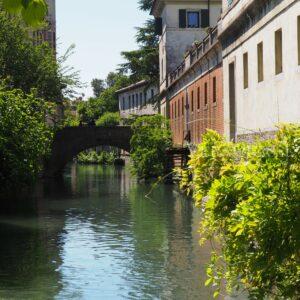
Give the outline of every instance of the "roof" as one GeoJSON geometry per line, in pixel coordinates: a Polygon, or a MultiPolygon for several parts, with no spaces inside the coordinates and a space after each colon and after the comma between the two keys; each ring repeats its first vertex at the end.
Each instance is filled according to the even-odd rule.
{"type": "Polygon", "coordinates": [[[118,94],[126,92],[132,90],[145,86],[149,83],[148,82],[147,80],[143,80],[139,82],[138,82],[121,89],[115,92],[118,94]]]}

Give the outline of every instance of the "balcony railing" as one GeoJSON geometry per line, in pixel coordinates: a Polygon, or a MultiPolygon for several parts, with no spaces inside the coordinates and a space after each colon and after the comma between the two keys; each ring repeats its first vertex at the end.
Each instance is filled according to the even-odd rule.
{"type": "Polygon", "coordinates": [[[173,71],[168,74],[167,78],[168,86],[172,85],[175,81],[179,78],[192,66],[208,52],[211,48],[218,40],[218,29],[219,28],[215,27],[209,33],[201,42],[195,42],[191,48],[186,55],[185,60],[173,71]]]}

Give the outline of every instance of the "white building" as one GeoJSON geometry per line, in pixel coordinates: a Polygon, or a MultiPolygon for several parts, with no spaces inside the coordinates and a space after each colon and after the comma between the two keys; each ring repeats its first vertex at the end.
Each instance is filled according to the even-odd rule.
{"type": "Polygon", "coordinates": [[[262,132],[267,136],[272,135],[276,129],[277,123],[300,123],[300,0],[223,0],[223,12],[219,30],[223,51],[224,93],[225,127],[225,134],[232,139],[243,140],[251,139],[253,135],[262,132]]]}
{"type": "MultiPolygon", "coordinates": [[[[208,28],[215,27],[220,16],[221,10],[222,0],[155,0],[152,9],[151,14],[156,18],[157,28],[157,33],[160,37],[159,44],[160,78],[160,92],[162,96],[168,86],[168,74],[175,70],[183,61],[187,52],[192,46],[193,43],[197,41],[201,41],[207,36],[208,28]]],[[[168,97],[165,97],[161,103],[161,108],[163,113],[168,117],[168,97]]]]}
{"type": "Polygon", "coordinates": [[[144,80],[119,90],[117,92],[119,100],[119,106],[120,116],[123,118],[127,118],[133,115],[141,116],[146,115],[153,115],[158,113],[158,108],[155,99],[158,94],[158,88],[154,86],[149,86],[147,81],[144,80]]]}

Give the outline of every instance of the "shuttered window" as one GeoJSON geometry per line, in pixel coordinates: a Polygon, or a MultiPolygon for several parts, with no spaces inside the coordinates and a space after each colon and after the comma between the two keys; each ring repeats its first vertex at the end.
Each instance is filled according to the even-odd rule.
{"type": "Polygon", "coordinates": [[[247,89],[249,85],[248,70],[248,53],[244,53],[243,56],[243,69],[244,85],[244,89],[247,89]]]}
{"type": "Polygon", "coordinates": [[[258,70],[257,68],[258,74],[258,82],[262,82],[264,79],[264,67],[263,50],[263,44],[262,42],[257,45],[257,60],[258,70]]]}
{"type": "Polygon", "coordinates": [[[180,9],[179,12],[179,28],[186,28],[186,10],[182,9],[180,9]]]}
{"type": "Polygon", "coordinates": [[[275,73],[276,75],[282,73],[283,71],[283,57],[282,46],[283,48],[282,41],[282,30],[280,29],[275,32],[275,73]]]}

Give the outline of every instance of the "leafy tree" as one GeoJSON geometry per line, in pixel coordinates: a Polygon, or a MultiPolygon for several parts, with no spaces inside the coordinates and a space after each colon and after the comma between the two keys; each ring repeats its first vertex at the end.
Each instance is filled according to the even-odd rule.
{"type": "Polygon", "coordinates": [[[81,122],[86,123],[93,123],[101,117],[104,113],[109,112],[117,112],[119,108],[119,104],[118,97],[116,91],[126,86],[131,83],[130,79],[126,76],[120,73],[110,73],[108,77],[112,85],[107,87],[100,95],[98,98],[91,98],[87,101],[84,101],[78,104],[78,111],[80,118],[81,122]]]}
{"type": "Polygon", "coordinates": [[[0,2],[0,6],[2,5],[4,9],[13,14],[21,15],[24,21],[29,25],[34,26],[36,27],[41,25],[44,20],[45,17],[47,12],[47,5],[45,1],[43,0],[25,0],[27,1],[21,0],[3,0],[0,2]]]}
{"type": "Polygon", "coordinates": [[[102,126],[107,127],[116,126],[120,124],[120,116],[118,112],[106,112],[96,121],[96,125],[98,126],[102,126]]]}
{"type": "MultiPolygon", "coordinates": [[[[132,51],[125,51],[121,53],[125,60],[125,63],[121,64],[120,70],[123,72],[127,72],[131,76],[132,80],[137,81],[143,79],[147,79],[151,83],[157,83],[159,79],[159,60],[158,41],[158,37],[155,33],[155,21],[152,19],[148,19],[143,27],[138,27],[137,29],[136,40],[139,46],[139,49],[132,51]]],[[[143,0],[139,2],[141,10],[150,10],[153,0],[143,0]]]]}
{"type": "Polygon", "coordinates": [[[5,79],[11,88],[21,88],[26,93],[30,93],[31,88],[36,88],[38,96],[50,101],[60,100],[62,97],[62,88],[66,86],[63,77],[60,73],[59,66],[56,61],[52,51],[47,45],[34,46],[31,40],[29,39],[28,34],[20,23],[16,18],[9,18],[2,12],[0,12],[0,79],[5,79]]]}
{"type": "Polygon", "coordinates": [[[132,125],[133,135],[131,142],[131,156],[133,163],[133,171],[140,179],[144,179],[154,177],[158,177],[164,175],[166,171],[167,156],[166,155],[166,149],[172,146],[171,133],[166,119],[160,115],[153,116],[147,116],[138,118],[132,125]]]}
{"type": "Polygon", "coordinates": [[[141,10],[146,11],[150,11],[150,10],[152,7],[154,0],[139,0],[139,6],[141,10]]]}
{"type": "Polygon", "coordinates": [[[31,184],[42,169],[42,159],[49,151],[52,138],[52,132],[45,122],[46,115],[51,111],[51,107],[41,99],[36,98],[35,94],[25,95],[21,90],[7,90],[2,86],[0,89],[0,180],[0,189],[8,188],[15,184],[31,184]]]}
{"type": "MultiPolygon", "coordinates": [[[[251,299],[300,299],[300,230],[300,155],[300,125],[287,125],[281,127],[275,139],[268,141],[258,141],[252,145],[230,143],[210,131],[205,138],[205,141],[192,156],[189,166],[189,170],[193,175],[190,185],[197,201],[204,209],[204,215],[201,224],[202,243],[206,240],[217,241],[221,246],[221,251],[212,253],[211,262],[207,269],[208,280],[205,284],[220,287],[223,279],[226,283],[228,292],[236,291],[242,286],[247,289],[251,299]],[[208,196],[205,202],[201,201],[202,196],[208,196]]],[[[215,296],[219,295],[219,289],[216,289],[215,296]]],[[[186,185],[186,176],[184,180],[186,185]]]]}
{"type": "Polygon", "coordinates": [[[92,89],[93,87],[93,92],[95,97],[98,98],[105,89],[105,84],[103,80],[101,79],[93,79],[91,83],[92,89]]]}

